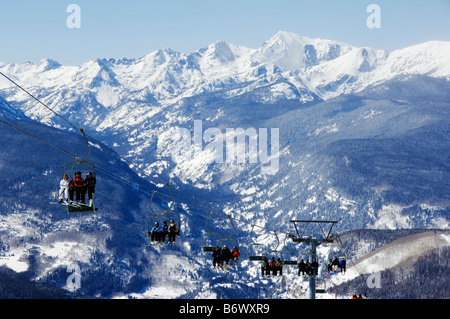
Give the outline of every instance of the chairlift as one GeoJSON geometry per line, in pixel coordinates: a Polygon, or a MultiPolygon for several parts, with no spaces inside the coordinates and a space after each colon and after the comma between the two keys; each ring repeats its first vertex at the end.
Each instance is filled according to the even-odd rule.
{"type": "MultiPolygon", "coordinates": [[[[255,247],[261,246],[265,246],[265,245],[261,243],[257,243],[250,235],[251,244],[250,242],[248,252],[249,257],[249,261],[262,261],[263,257],[264,256],[260,255],[256,254],[255,247]]],[[[250,234],[254,232],[253,231],[255,226],[256,225],[252,224],[252,228],[250,232],[250,234]]],[[[261,251],[261,249],[258,249],[258,251],[261,251]]],[[[266,249],[262,249],[263,251],[266,249]]]]}
{"type": "MultiPolygon", "coordinates": [[[[291,249],[287,248],[287,244],[286,241],[289,237],[289,234],[286,234],[285,237],[284,242],[284,246],[283,250],[286,254],[290,255],[298,253],[296,249],[291,249]]],[[[298,264],[297,260],[294,259],[294,260],[285,259],[283,262],[284,265],[296,265],[298,264]]]]}
{"type": "MultiPolygon", "coordinates": [[[[227,234],[220,233],[216,231],[212,231],[209,227],[208,223],[214,213],[210,211],[206,219],[205,223],[205,227],[206,231],[202,239],[203,243],[202,248],[202,252],[211,254],[218,248],[221,252],[226,245],[229,250],[231,254],[236,246],[239,252],[239,243],[237,239],[233,237],[234,232],[236,231],[236,227],[233,222],[231,215],[226,215],[226,216],[232,227],[231,232],[227,234]]],[[[233,263],[233,259],[230,259],[232,263],[228,266],[232,267],[233,263]]],[[[222,268],[223,266],[221,263],[220,265],[222,268]]],[[[236,270],[237,268],[237,262],[236,265],[236,270]]]]}
{"type": "Polygon", "coordinates": [[[322,293],[320,294],[326,293],[326,281],[323,279],[319,281],[319,287],[316,286],[315,291],[317,293],[322,293]]]}
{"type": "Polygon", "coordinates": [[[165,201],[155,194],[158,192],[154,190],[151,195],[149,203],[149,207],[151,214],[147,216],[146,221],[146,233],[148,238],[151,238],[152,229],[155,224],[161,222],[167,221],[168,222],[173,220],[177,228],[176,236],[180,236],[181,232],[181,218],[180,213],[174,210],[173,207],[175,203],[175,198],[173,194],[172,190],[169,184],[167,182],[166,186],[168,187],[172,201],[168,202],[168,207],[165,209],[155,211],[152,206],[153,200],[156,195],[161,201],[165,201]]]}
{"type": "MultiPolygon", "coordinates": [[[[252,237],[249,238],[252,242],[250,245],[249,254],[249,261],[262,261],[264,256],[267,257],[270,255],[270,257],[274,257],[277,261],[278,257],[282,261],[283,265],[297,265],[297,260],[289,260],[284,258],[284,252],[279,250],[278,248],[280,244],[280,240],[277,231],[273,231],[277,241],[277,243],[274,249],[267,249],[264,244],[258,243],[254,241],[252,237]],[[259,246],[264,246],[264,248],[258,250],[261,254],[257,254],[254,248],[259,246]]],[[[252,232],[255,225],[252,225],[252,232]]]]}
{"type": "MultiPolygon", "coordinates": [[[[337,270],[338,267],[339,268],[339,263],[344,259],[346,262],[347,258],[345,252],[339,249],[332,249],[328,254],[327,262],[327,266],[330,260],[331,260],[333,265],[332,268],[332,272],[337,272],[337,270]],[[337,265],[336,263],[337,260],[337,265]]],[[[327,273],[330,273],[328,270],[327,273]]]]}
{"type": "Polygon", "coordinates": [[[214,213],[210,211],[206,219],[205,224],[206,233],[204,234],[202,239],[203,243],[202,248],[203,252],[213,252],[217,245],[220,249],[226,245],[230,248],[237,247],[239,250],[239,244],[237,239],[232,236],[235,232],[236,228],[234,224],[230,215],[226,215],[226,216],[232,227],[231,232],[227,235],[225,235],[215,231],[213,231],[209,228],[208,223],[210,221],[211,217],[214,213]],[[216,237],[216,239],[212,238],[216,237]]]}
{"type": "Polygon", "coordinates": [[[96,170],[94,164],[86,160],[86,159],[90,152],[90,146],[83,129],[79,129],[83,136],[87,146],[87,152],[83,158],[78,157],[74,157],[72,161],[62,165],[62,177],[67,175],[70,184],[77,176],[79,173],[79,178],[83,178],[83,186],[80,186],[81,189],[69,189],[70,199],[69,203],[63,202],[62,204],[66,205],[68,213],[86,213],[95,212],[99,209],[95,205],[95,190],[91,194],[89,188],[90,186],[84,184],[86,177],[90,174],[93,179],[93,183],[92,187],[95,189],[96,177],[96,170]],[[89,203],[85,203],[86,190],[89,198],[89,203]],[[72,201],[74,196],[76,196],[76,200],[72,201]]]}

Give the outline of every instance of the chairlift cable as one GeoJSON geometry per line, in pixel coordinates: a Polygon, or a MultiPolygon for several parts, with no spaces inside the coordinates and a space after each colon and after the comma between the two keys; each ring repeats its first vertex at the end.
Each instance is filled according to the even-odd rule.
{"type": "Polygon", "coordinates": [[[77,156],[76,155],[57,146],[41,138],[25,129],[10,122],[4,119],[0,119],[0,121],[7,125],[16,129],[50,146],[57,149],[62,152],[72,157],[72,158],[77,156]]]}
{"type": "Polygon", "coordinates": [[[39,103],[48,109],[53,113],[64,121],[72,127],[77,130],[81,130],[73,124],[55,111],[47,105],[41,101],[36,97],[28,91],[13,80],[4,74],[5,73],[0,72],[0,76],[1,75],[11,82],[27,94],[39,103]]]}

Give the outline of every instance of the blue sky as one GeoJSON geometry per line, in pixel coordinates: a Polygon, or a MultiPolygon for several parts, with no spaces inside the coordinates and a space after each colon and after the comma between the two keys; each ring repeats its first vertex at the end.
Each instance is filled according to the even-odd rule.
{"type": "Polygon", "coordinates": [[[256,49],[278,31],[290,31],[301,35],[342,41],[359,46],[367,46],[390,51],[430,40],[450,41],[450,0],[444,0],[394,0],[252,0],[130,0],[126,1],[118,0],[18,0],[12,1],[0,0],[0,62],[21,63],[28,61],[35,63],[44,58],[52,58],[63,64],[77,65],[94,58],[138,58],[158,49],[169,48],[182,52],[192,52],[217,40],[223,40],[256,49]],[[381,29],[369,29],[365,23],[369,15],[366,11],[368,4],[378,4],[381,10],[381,29]],[[72,2],[81,8],[81,28],[67,28],[66,21],[70,14],[65,11],[72,2]]]}

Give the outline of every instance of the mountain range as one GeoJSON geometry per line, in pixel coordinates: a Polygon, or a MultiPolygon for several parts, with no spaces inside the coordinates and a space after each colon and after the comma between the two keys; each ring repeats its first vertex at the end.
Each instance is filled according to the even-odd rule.
{"type": "MultiPolygon", "coordinates": [[[[11,64],[0,63],[0,71],[21,85],[56,112],[101,142],[92,142],[89,159],[99,165],[133,180],[131,186],[101,170],[98,187],[101,214],[76,218],[62,214],[61,208],[47,203],[54,199],[60,176],[59,166],[69,161],[66,157],[2,123],[2,152],[0,168],[7,191],[2,196],[2,245],[8,257],[3,263],[18,271],[28,271],[29,279],[50,281],[60,288],[67,271],[60,266],[78,260],[87,269],[85,277],[93,278],[104,271],[114,287],[98,288],[105,282],[89,285],[89,295],[140,291],[158,284],[158,271],[175,273],[176,278],[188,279],[192,286],[174,291],[162,291],[163,296],[211,296],[213,288],[201,288],[201,278],[210,276],[206,257],[198,259],[205,241],[214,244],[214,232],[226,238],[231,234],[241,244],[243,256],[253,248],[284,250],[294,256],[299,252],[281,232],[271,230],[293,231],[290,219],[338,220],[338,232],[366,229],[449,229],[450,175],[449,158],[450,42],[431,41],[392,52],[359,47],[335,41],[310,38],[280,31],[256,50],[220,41],[189,54],[162,49],[136,59],[95,59],[78,66],[65,66],[48,58],[37,63],[11,64]],[[265,163],[218,163],[208,147],[209,139],[200,140],[201,149],[185,162],[174,162],[172,152],[180,146],[178,128],[191,132],[195,143],[195,121],[201,121],[203,134],[210,128],[227,137],[227,128],[279,130],[279,141],[270,140],[269,147],[278,142],[278,168],[269,175],[260,169],[265,163]],[[148,196],[139,192],[139,186],[165,190],[160,181],[168,181],[176,190],[175,208],[181,212],[184,241],[171,251],[145,247],[145,221],[149,213],[148,196]],[[104,148],[105,144],[140,167],[138,171],[104,148]],[[172,264],[170,270],[153,265],[169,258],[172,264]],[[234,222],[222,214],[210,214],[213,209],[234,217],[234,222]]],[[[72,132],[65,122],[8,81],[0,78],[0,117],[77,154],[84,154],[86,146],[80,134],[72,132]]],[[[253,270],[248,264],[245,272],[252,278],[253,270]]],[[[240,281],[237,288],[253,290],[240,281]]],[[[224,296],[237,296],[227,292],[224,296]]]]}

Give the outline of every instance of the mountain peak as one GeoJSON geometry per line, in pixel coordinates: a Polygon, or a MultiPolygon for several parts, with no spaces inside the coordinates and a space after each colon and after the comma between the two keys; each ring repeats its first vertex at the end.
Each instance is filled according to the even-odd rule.
{"type": "Polygon", "coordinates": [[[198,51],[206,56],[210,59],[213,59],[225,64],[233,61],[242,56],[247,54],[250,50],[250,49],[243,47],[221,40],[222,41],[216,41],[212,43],[206,48],[202,49],[198,51]]]}
{"type": "Polygon", "coordinates": [[[275,43],[273,42],[284,43],[288,45],[289,45],[297,43],[301,43],[305,44],[311,41],[311,38],[305,36],[301,36],[295,33],[286,31],[278,31],[274,36],[269,39],[266,43],[275,43]]]}
{"type": "Polygon", "coordinates": [[[42,59],[39,63],[38,65],[39,69],[43,71],[47,71],[51,70],[56,69],[62,66],[60,63],[52,59],[42,59]]]}
{"type": "Polygon", "coordinates": [[[322,62],[334,59],[352,50],[352,46],[347,44],[335,41],[319,39],[315,39],[299,35],[292,32],[280,31],[261,46],[254,55],[254,58],[261,63],[272,63],[280,67],[283,71],[304,70],[310,67],[318,64],[322,62]]]}
{"type": "Polygon", "coordinates": [[[303,69],[305,65],[303,57],[304,55],[304,47],[306,43],[306,39],[294,33],[284,31],[280,31],[262,45],[253,56],[256,60],[262,63],[271,63],[276,65],[283,70],[296,70],[303,69]]]}

